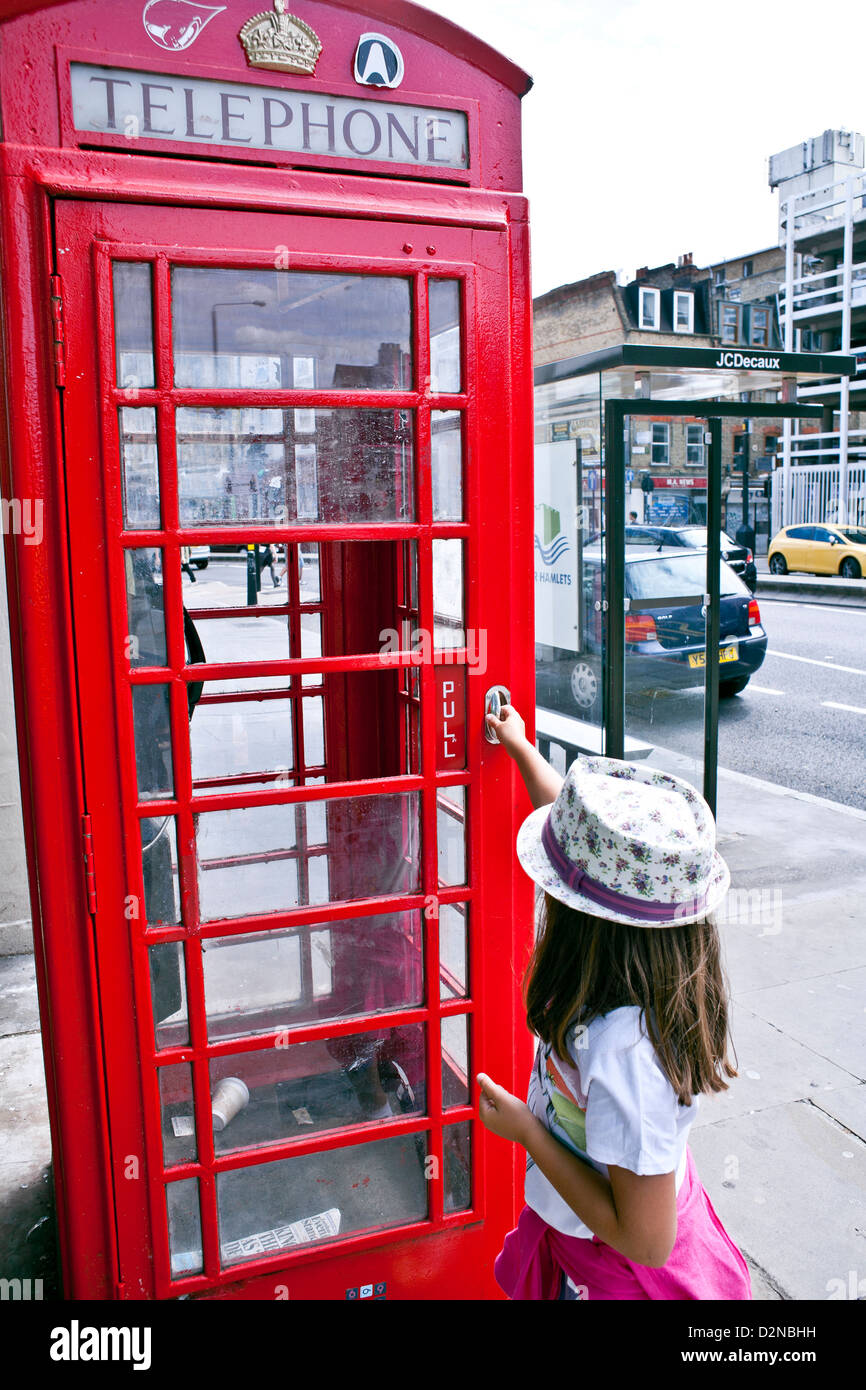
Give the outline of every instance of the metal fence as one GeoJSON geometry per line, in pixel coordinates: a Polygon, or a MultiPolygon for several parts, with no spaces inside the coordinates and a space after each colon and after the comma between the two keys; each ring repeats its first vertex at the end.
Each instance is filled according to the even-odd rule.
{"type": "MultiPolygon", "coordinates": [[[[849,524],[866,525],[866,463],[848,463],[848,496],[847,519],[839,516],[839,490],[840,468],[838,462],[834,464],[806,465],[792,466],[787,525],[807,523],[836,523],[845,519],[849,524]]],[[[771,525],[773,534],[783,526],[782,515],[783,476],[780,468],[772,477],[772,510],[771,525]]]]}

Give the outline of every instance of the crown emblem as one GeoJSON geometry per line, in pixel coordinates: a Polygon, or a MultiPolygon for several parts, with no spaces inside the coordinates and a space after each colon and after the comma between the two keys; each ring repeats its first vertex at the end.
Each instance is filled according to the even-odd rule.
{"type": "Polygon", "coordinates": [[[298,74],[313,75],[322,47],[321,41],[312,29],[300,19],[285,12],[285,0],[274,0],[274,10],[254,16],[245,23],[239,33],[239,38],[245,48],[249,64],[256,67],[298,74]]]}

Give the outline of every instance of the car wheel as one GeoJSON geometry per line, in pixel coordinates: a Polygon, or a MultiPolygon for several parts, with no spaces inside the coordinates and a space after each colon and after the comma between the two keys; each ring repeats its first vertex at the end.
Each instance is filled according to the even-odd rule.
{"type": "Polygon", "coordinates": [[[841,562],[839,574],[848,579],[856,579],[861,577],[861,568],[857,560],[852,557],[847,557],[841,562]]]}
{"type": "Polygon", "coordinates": [[[745,689],[750,679],[749,675],[719,682],[719,693],[720,697],[725,698],[735,696],[745,689]]]}
{"type": "Polygon", "coordinates": [[[572,666],[570,674],[570,686],[573,699],[580,715],[588,715],[597,707],[600,694],[600,685],[597,671],[591,664],[585,661],[578,661],[572,666]]]}
{"type": "Polygon", "coordinates": [[[198,570],[205,570],[208,566],[208,560],[194,559],[190,562],[194,568],[198,570]]]}
{"type": "Polygon", "coordinates": [[[783,555],[776,553],[770,557],[769,564],[770,573],[780,575],[786,574],[788,569],[786,561],[783,555]]]}

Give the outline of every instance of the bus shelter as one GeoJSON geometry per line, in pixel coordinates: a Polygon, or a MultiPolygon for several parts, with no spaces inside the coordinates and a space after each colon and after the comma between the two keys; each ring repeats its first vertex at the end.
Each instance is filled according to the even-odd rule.
{"type": "Polygon", "coordinates": [[[558,747],[567,760],[580,750],[641,759],[694,783],[715,811],[720,713],[725,731],[743,711],[735,702],[759,671],[772,637],[746,579],[744,551],[757,549],[757,499],[767,497],[785,421],[821,421],[822,405],[797,403],[797,387],[854,374],[855,359],[841,355],[625,344],[538,367],[535,372],[535,549],[537,725],[541,748],[556,760],[558,747]],[[734,558],[737,531],[743,544],[734,558]]]}

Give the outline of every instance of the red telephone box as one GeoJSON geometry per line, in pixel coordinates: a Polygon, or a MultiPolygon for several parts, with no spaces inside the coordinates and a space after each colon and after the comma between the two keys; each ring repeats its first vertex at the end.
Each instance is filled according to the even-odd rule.
{"type": "Polygon", "coordinates": [[[533,706],[530,310],[526,205],[520,193],[519,99],[529,84],[522,71],[462,30],[411,4],[367,0],[356,8],[304,0],[300,20],[259,0],[35,3],[7,4],[0,32],[5,495],[38,509],[43,536],[6,536],[22,781],[65,1287],[68,1298],[495,1298],[492,1261],[522,1199],[517,1156],[480,1126],[473,1073],[480,1067],[522,1091],[531,1058],[516,985],[531,942],[531,895],[512,850],[522,810],[509,759],[482,737],[486,696],[503,684],[525,712],[533,706]]]}

